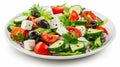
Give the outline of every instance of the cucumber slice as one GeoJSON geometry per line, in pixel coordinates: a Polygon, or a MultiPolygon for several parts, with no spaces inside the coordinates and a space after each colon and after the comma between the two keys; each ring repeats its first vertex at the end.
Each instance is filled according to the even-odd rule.
{"type": "Polygon", "coordinates": [[[66,43],[68,44],[65,44],[65,48],[64,48],[63,52],[66,52],[70,50],[70,44],[66,43]]]}
{"type": "Polygon", "coordinates": [[[20,27],[23,20],[25,20],[29,17],[27,16],[20,16],[14,19],[14,21],[15,26],[16,26],[20,27]]]}
{"type": "Polygon", "coordinates": [[[50,29],[38,28],[33,31],[37,32],[40,36],[42,32],[44,32],[48,33],[52,31],[50,29]]]}
{"type": "Polygon", "coordinates": [[[29,17],[27,16],[20,16],[14,19],[14,21],[15,23],[22,22],[22,21],[27,19],[29,17]]]}
{"type": "Polygon", "coordinates": [[[77,20],[79,21],[74,21],[76,25],[85,25],[86,24],[86,20],[77,20]]]}
{"type": "Polygon", "coordinates": [[[10,24],[7,28],[10,33],[15,26],[11,25],[10,24]]]}
{"type": "Polygon", "coordinates": [[[72,52],[78,51],[83,52],[85,52],[85,44],[84,43],[79,41],[77,44],[70,44],[70,49],[71,47],[72,52]]]}
{"type": "Polygon", "coordinates": [[[72,11],[73,10],[74,10],[79,14],[83,13],[82,12],[82,7],[79,5],[73,5],[75,6],[71,6],[69,10],[70,14],[72,11]]]}
{"type": "Polygon", "coordinates": [[[65,44],[65,49],[68,49],[69,48],[69,44],[65,44]]]}
{"type": "Polygon", "coordinates": [[[103,36],[103,32],[101,30],[91,29],[92,28],[88,29],[87,33],[86,34],[86,38],[90,39],[88,40],[92,39],[93,40],[99,37],[103,36]]]}
{"type": "Polygon", "coordinates": [[[58,40],[58,41],[49,46],[49,48],[48,48],[51,54],[52,53],[56,53],[61,51],[64,50],[65,46],[64,41],[60,40],[58,40]]]}

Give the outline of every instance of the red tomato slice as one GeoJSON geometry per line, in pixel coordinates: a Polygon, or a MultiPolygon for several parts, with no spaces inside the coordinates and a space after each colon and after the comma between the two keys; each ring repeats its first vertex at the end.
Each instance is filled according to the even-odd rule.
{"type": "Polygon", "coordinates": [[[71,12],[68,19],[71,20],[78,20],[79,18],[78,14],[75,10],[71,10],[73,11],[71,12]]]}
{"type": "Polygon", "coordinates": [[[81,14],[81,18],[82,17],[86,18],[87,22],[95,20],[96,18],[95,14],[91,11],[85,11],[81,14]]]}
{"type": "Polygon", "coordinates": [[[53,14],[56,14],[63,13],[64,9],[63,7],[59,6],[51,6],[53,14]]]}
{"type": "Polygon", "coordinates": [[[107,32],[106,28],[99,26],[94,29],[101,30],[108,35],[108,30],[107,32]]]}
{"type": "Polygon", "coordinates": [[[49,55],[50,54],[48,48],[48,47],[45,43],[41,42],[38,42],[34,48],[34,52],[37,54],[45,55],[49,55]]]}
{"type": "Polygon", "coordinates": [[[17,34],[20,33],[24,36],[26,36],[27,32],[26,30],[25,30],[20,27],[14,27],[11,32],[10,36],[11,38],[15,35],[19,35],[17,34]]]}
{"type": "Polygon", "coordinates": [[[66,28],[68,29],[66,30],[68,30],[70,34],[77,34],[75,35],[79,38],[81,35],[81,33],[77,28],[70,26],[66,28]]]}
{"type": "Polygon", "coordinates": [[[42,33],[42,40],[49,44],[51,44],[58,40],[59,39],[59,35],[48,34],[46,33],[42,33]]]}

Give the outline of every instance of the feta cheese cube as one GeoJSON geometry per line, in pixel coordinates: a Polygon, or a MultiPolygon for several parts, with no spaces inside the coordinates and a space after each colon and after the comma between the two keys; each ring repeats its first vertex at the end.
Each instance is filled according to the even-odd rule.
{"type": "Polygon", "coordinates": [[[49,21],[50,28],[52,29],[60,27],[60,23],[59,19],[55,18],[53,20],[49,21]]]}
{"type": "Polygon", "coordinates": [[[57,14],[52,16],[55,18],[51,20],[50,19],[49,24],[51,29],[57,28],[61,26],[61,23],[59,17],[61,14],[57,14]]]}
{"type": "Polygon", "coordinates": [[[35,45],[35,40],[28,40],[24,41],[24,48],[27,50],[33,50],[33,49],[35,45]]]}
{"type": "Polygon", "coordinates": [[[65,27],[61,26],[57,28],[56,32],[61,35],[64,34],[68,33],[68,32],[65,27]]]}
{"type": "Polygon", "coordinates": [[[21,29],[22,28],[26,30],[31,30],[32,28],[33,22],[28,20],[24,20],[21,25],[21,29]]]}

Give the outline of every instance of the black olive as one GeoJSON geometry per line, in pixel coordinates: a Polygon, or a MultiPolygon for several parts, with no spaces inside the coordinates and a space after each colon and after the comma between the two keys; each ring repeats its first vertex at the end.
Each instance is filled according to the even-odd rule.
{"type": "Polygon", "coordinates": [[[32,16],[36,17],[40,17],[40,13],[38,11],[34,10],[32,10],[31,13],[32,16]]]}
{"type": "Polygon", "coordinates": [[[97,27],[97,22],[93,21],[90,21],[88,24],[89,29],[90,28],[93,28],[97,27]]]}
{"type": "Polygon", "coordinates": [[[45,20],[44,19],[40,19],[36,21],[37,25],[40,27],[45,28],[49,28],[50,27],[49,23],[45,20]]]}
{"type": "Polygon", "coordinates": [[[28,34],[31,40],[32,39],[36,39],[38,37],[38,33],[34,31],[29,31],[29,34],[28,34]]]}

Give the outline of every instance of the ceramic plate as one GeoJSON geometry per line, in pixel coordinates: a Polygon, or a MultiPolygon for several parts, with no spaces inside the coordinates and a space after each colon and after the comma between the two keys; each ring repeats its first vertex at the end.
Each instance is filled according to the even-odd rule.
{"type": "MultiPolygon", "coordinates": [[[[70,59],[81,58],[92,55],[102,50],[106,47],[112,42],[114,37],[115,37],[115,31],[116,33],[114,25],[111,20],[106,17],[103,15],[97,12],[93,11],[94,12],[96,16],[101,17],[99,18],[103,19],[107,18],[108,20],[108,21],[105,25],[105,26],[107,29],[109,33],[109,36],[108,34],[107,39],[103,46],[93,51],[86,53],[78,55],[70,56],[51,56],[39,55],[34,53],[30,51],[28,51],[24,49],[18,44],[11,40],[11,38],[9,36],[9,32],[7,30],[7,26],[8,26],[10,22],[10,20],[6,26],[6,33],[7,39],[11,42],[10,46],[11,44],[14,48],[23,53],[34,57],[48,59],[61,60],[70,59]]],[[[22,15],[20,14],[16,15],[13,19],[12,17],[13,20],[15,17],[22,15]]]]}

